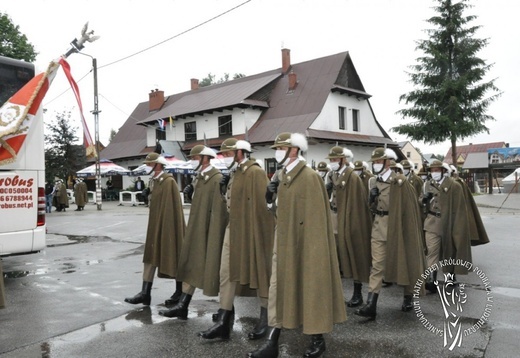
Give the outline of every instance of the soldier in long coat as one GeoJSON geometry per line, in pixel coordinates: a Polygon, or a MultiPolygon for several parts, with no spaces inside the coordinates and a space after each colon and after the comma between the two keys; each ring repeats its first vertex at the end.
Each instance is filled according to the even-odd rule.
{"type": "Polygon", "coordinates": [[[216,325],[205,331],[199,332],[199,336],[205,339],[212,339],[217,338],[228,339],[230,335],[233,303],[237,290],[249,288],[255,290],[260,301],[260,319],[253,331],[248,334],[248,339],[257,339],[265,336],[267,329],[267,300],[268,296],[275,223],[274,217],[268,210],[265,203],[265,193],[269,180],[265,172],[254,159],[248,157],[251,152],[251,145],[247,141],[228,138],[221,144],[221,152],[227,166],[232,173],[228,181],[222,182],[229,214],[229,223],[226,229],[222,251],[220,274],[219,301],[220,307],[216,325]]]}
{"type": "Polygon", "coordinates": [[[276,150],[275,158],[284,168],[286,172],[279,175],[281,179],[278,186],[277,197],[277,224],[275,246],[273,253],[273,265],[269,295],[269,329],[268,338],[258,350],[249,353],[249,357],[278,357],[278,339],[282,328],[293,329],[301,327],[304,334],[311,335],[311,344],[305,352],[305,357],[318,357],[326,350],[323,334],[332,331],[334,324],[346,321],[346,316],[339,267],[327,193],[322,180],[298,155],[299,150],[305,151],[307,147],[307,140],[302,134],[281,133],[277,137],[272,148],[276,150]]]}
{"type": "Polygon", "coordinates": [[[408,180],[415,190],[418,198],[421,195],[424,181],[417,175],[415,173],[413,169],[413,166],[411,162],[407,160],[404,160],[399,163],[402,165],[403,169],[403,173],[407,178],[408,180]]]}
{"type": "Polygon", "coordinates": [[[368,202],[368,183],[370,178],[374,176],[370,171],[366,169],[363,161],[358,160],[354,162],[354,173],[358,175],[362,181],[363,184],[365,189],[365,194],[366,198],[365,198],[368,202]]]}
{"type": "MultiPolygon", "coordinates": [[[[130,298],[125,298],[125,303],[151,305],[151,290],[156,270],[159,278],[176,278],[178,262],[179,262],[182,242],[185,230],[185,221],[180,193],[176,182],[172,175],[163,171],[164,167],[168,164],[165,158],[156,153],[149,153],[143,163],[153,165],[153,176],[150,182],[152,186],[151,191],[150,210],[143,259],[144,266],[143,275],[143,283],[141,292],[130,298]]],[[[181,283],[177,279],[177,284],[181,283]]]]}
{"type": "Polygon", "coordinates": [[[61,211],[65,212],[67,210],[65,209],[69,207],[69,200],[68,198],[66,185],[64,184],[63,180],[59,179],[58,179],[56,183],[57,183],[56,188],[56,193],[55,193],[57,200],[57,210],[55,211],[61,212],[61,211]]]}
{"type": "Polygon", "coordinates": [[[182,295],[177,305],[168,310],[158,311],[161,315],[169,317],[177,317],[181,319],[187,319],[188,309],[189,304],[196,288],[202,289],[205,296],[217,296],[219,289],[219,273],[224,235],[228,220],[228,214],[225,201],[220,192],[221,172],[211,165],[210,159],[217,157],[213,150],[203,145],[196,145],[190,152],[190,157],[193,169],[197,174],[194,183],[187,185],[184,191],[192,200],[189,219],[181,251],[177,277],[183,283],[182,290],[182,295]]]}
{"type": "Polygon", "coordinates": [[[388,282],[394,282],[403,287],[404,291],[403,303],[401,307],[402,311],[409,311],[413,308],[412,303],[412,296],[414,292],[414,286],[425,270],[425,247],[418,201],[415,191],[405,177],[401,174],[397,174],[390,169],[390,160],[398,158],[393,150],[382,148],[377,148],[372,152],[373,172],[376,176],[369,181],[371,209],[374,215],[371,237],[372,267],[369,282],[369,291],[366,305],[356,311],[357,315],[374,319],[376,315],[377,302],[383,279],[388,282]]]}
{"type": "Polygon", "coordinates": [[[84,206],[88,203],[88,196],[87,187],[86,183],[84,183],[82,178],[78,178],[74,187],[74,192],[75,202],[78,208],[74,211],[80,211],[84,210],[84,206]]]}
{"type": "Polygon", "coordinates": [[[368,283],[370,273],[371,259],[370,241],[371,237],[372,218],[368,205],[368,192],[365,188],[360,178],[349,165],[348,158],[353,156],[350,150],[335,145],[329,152],[328,158],[331,162],[332,171],[333,195],[332,201],[333,211],[332,215],[336,217],[335,221],[337,225],[335,229],[340,267],[344,278],[354,278],[354,288],[352,297],[347,303],[347,307],[356,307],[363,303],[362,292],[362,282],[368,283]]]}

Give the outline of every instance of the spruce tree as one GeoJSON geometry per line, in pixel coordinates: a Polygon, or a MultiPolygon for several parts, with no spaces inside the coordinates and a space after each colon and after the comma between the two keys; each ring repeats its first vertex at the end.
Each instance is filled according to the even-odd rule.
{"type": "Polygon", "coordinates": [[[429,39],[417,41],[417,50],[422,52],[422,56],[416,59],[417,64],[411,66],[412,72],[407,73],[416,89],[400,96],[400,101],[409,106],[396,112],[404,118],[413,118],[414,122],[397,126],[391,129],[398,133],[431,144],[451,140],[452,162],[456,166],[456,142],[485,131],[490,133],[485,121],[496,120],[487,113],[488,108],[501,94],[493,80],[482,82],[485,76],[492,66],[476,55],[488,44],[488,39],[481,39],[474,37],[480,27],[469,24],[478,17],[473,15],[465,16],[463,11],[472,7],[467,0],[456,1],[448,0],[436,0],[439,6],[433,7],[438,14],[426,20],[434,28],[426,29],[429,39]]]}

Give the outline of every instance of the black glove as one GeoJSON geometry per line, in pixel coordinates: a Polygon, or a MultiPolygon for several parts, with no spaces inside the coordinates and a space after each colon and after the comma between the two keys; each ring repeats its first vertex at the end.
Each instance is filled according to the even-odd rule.
{"type": "Polygon", "coordinates": [[[277,189],[279,185],[279,181],[277,180],[272,180],[267,186],[266,194],[265,195],[266,201],[269,205],[270,204],[273,202],[273,197],[276,192],[277,194],[277,189]]]}
{"type": "Polygon", "coordinates": [[[379,195],[379,191],[377,187],[375,187],[370,190],[369,198],[369,202],[372,203],[374,203],[376,199],[379,195]]]}
{"type": "Polygon", "coordinates": [[[192,184],[188,184],[183,190],[183,192],[187,197],[190,201],[191,200],[193,195],[194,189],[193,185],[192,184]]]}
{"type": "Polygon", "coordinates": [[[429,192],[427,194],[423,196],[422,201],[423,204],[425,205],[429,203],[429,202],[433,197],[433,193],[429,192]]]}
{"type": "Polygon", "coordinates": [[[227,191],[227,186],[229,182],[231,176],[224,174],[221,179],[220,184],[220,190],[222,195],[225,195],[227,191]]]}

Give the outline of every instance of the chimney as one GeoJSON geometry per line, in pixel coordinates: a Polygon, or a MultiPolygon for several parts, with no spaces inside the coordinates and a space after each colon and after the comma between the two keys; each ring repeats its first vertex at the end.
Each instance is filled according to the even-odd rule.
{"type": "Polygon", "coordinates": [[[199,80],[194,78],[193,78],[189,81],[191,81],[191,90],[195,90],[199,89],[199,80]]]}
{"type": "Polygon", "coordinates": [[[293,91],[296,88],[297,84],[297,76],[292,70],[288,75],[289,91],[293,91]]]}
{"type": "Polygon", "coordinates": [[[290,56],[290,49],[283,48],[282,51],[282,72],[283,74],[287,73],[291,65],[290,56]]]}
{"type": "Polygon", "coordinates": [[[160,91],[157,89],[153,90],[149,93],[149,111],[154,111],[160,109],[164,103],[164,91],[160,91]]]}

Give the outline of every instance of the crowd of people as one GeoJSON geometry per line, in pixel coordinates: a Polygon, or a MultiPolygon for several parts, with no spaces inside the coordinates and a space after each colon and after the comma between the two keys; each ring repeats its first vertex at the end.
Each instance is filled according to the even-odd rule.
{"type": "MultiPolygon", "coordinates": [[[[326,159],[313,170],[302,157],[308,146],[305,136],[297,133],[280,133],[271,147],[280,168],[270,179],[252,156],[251,143],[230,137],[222,143],[220,150],[229,173],[224,175],[210,163],[216,152],[203,145],[194,146],[189,155],[196,177],[183,191],[191,201],[191,211],[186,225],[177,184],[172,175],[164,172],[166,160],[158,153],[150,153],[143,162],[154,167],[148,197],[150,212],[143,261],[144,265],[142,288],[136,295],[125,299],[127,303],[150,305],[153,276],[176,279],[176,287],[173,295],[164,302],[168,308],[159,312],[162,316],[187,320],[190,301],[197,287],[205,296],[219,296],[219,310],[213,316],[214,325],[198,334],[202,339],[229,339],[234,318],[234,301],[236,296],[257,296],[260,310],[257,324],[246,337],[251,340],[265,339],[258,349],[248,353],[249,357],[278,357],[278,339],[283,329],[300,329],[310,340],[303,357],[320,357],[326,349],[324,334],[331,332],[335,324],[346,321],[346,307],[358,307],[355,314],[372,321],[377,315],[377,304],[383,283],[403,286],[402,312],[412,311],[412,296],[416,283],[427,268],[444,259],[471,261],[471,246],[489,242],[472,197],[465,183],[457,177],[457,170],[437,160],[415,174],[412,163],[406,160],[399,161],[394,151],[377,147],[371,154],[371,166],[362,161],[353,161],[352,151],[340,146],[332,146],[326,159]],[[352,297],[343,298],[342,277],[353,279],[352,297]],[[365,301],[362,292],[363,284],[369,287],[365,301]]],[[[435,292],[437,285],[436,271],[421,289],[435,292]]],[[[444,271],[453,274],[468,274],[463,266],[443,266],[444,271]]]]}

